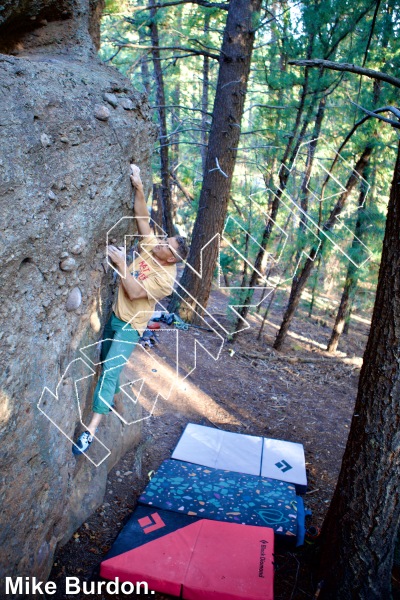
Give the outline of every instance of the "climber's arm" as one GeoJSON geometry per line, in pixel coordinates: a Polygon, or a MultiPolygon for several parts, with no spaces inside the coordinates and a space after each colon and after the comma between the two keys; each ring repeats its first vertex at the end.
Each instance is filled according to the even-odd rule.
{"type": "Polygon", "coordinates": [[[130,177],[132,185],[135,190],[134,213],[136,220],[139,234],[143,236],[147,236],[151,234],[151,229],[149,223],[149,213],[146,202],[142,183],[140,175],[140,169],[135,165],[131,165],[131,175],[130,177]]]}
{"type": "Polygon", "coordinates": [[[108,255],[122,273],[126,268],[126,277],[121,277],[120,280],[124,290],[130,300],[133,300],[141,298],[147,298],[148,296],[146,291],[130,273],[126,267],[125,256],[124,252],[118,248],[112,245],[108,245],[108,255]]]}

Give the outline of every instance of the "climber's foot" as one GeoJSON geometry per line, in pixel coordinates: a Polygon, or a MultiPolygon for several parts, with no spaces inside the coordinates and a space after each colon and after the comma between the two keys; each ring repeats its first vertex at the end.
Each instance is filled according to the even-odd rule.
{"type": "Polygon", "coordinates": [[[79,437],[73,446],[72,450],[73,454],[78,455],[84,453],[90,446],[93,440],[93,435],[88,431],[84,431],[79,437]]]}

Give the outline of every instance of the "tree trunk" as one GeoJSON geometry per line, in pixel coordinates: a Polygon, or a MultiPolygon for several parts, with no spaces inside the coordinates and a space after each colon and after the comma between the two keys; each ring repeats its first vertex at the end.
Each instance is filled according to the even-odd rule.
{"type": "MultiPolygon", "coordinates": [[[[297,133],[304,107],[304,100],[307,94],[308,79],[306,78],[303,85],[301,97],[293,135],[286,147],[282,162],[287,168],[281,170],[280,177],[280,187],[277,189],[272,202],[272,208],[265,227],[259,250],[257,254],[249,284],[248,285],[249,289],[243,301],[242,306],[239,311],[239,316],[236,322],[235,328],[235,332],[232,337],[235,338],[238,334],[238,330],[242,329],[243,320],[246,319],[254,292],[265,251],[267,245],[278,213],[280,203],[280,199],[286,186],[291,168],[311,119],[313,105],[312,101],[306,114],[300,134],[294,149],[290,157],[288,165],[285,164],[292,145],[292,139],[297,133]]],[[[325,104],[320,103],[320,107],[318,111],[319,118],[317,122],[321,128],[325,104]]],[[[315,147],[312,155],[314,155],[315,147]]]]}
{"type": "MultiPolygon", "coordinates": [[[[349,312],[350,306],[356,290],[359,277],[359,268],[351,261],[349,261],[345,283],[339,307],[329,343],[328,342],[327,350],[332,353],[336,351],[338,346],[339,340],[344,328],[346,317],[349,312]]],[[[363,237],[363,230],[364,204],[367,191],[367,186],[363,185],[359,197],[359,209],[352,245],[352,252],[357,251],[360,247],[360,242],[363,237]]],[[[365,172],[363,177],[367,179],[365,172]]]]}
{"type": "Polygon", "coordinates": [[[320,271],[321,261],[321,255],[320,253],[317,263],[317,267],[315,275],[314,283],[312,289],[310,304],[309,308],[308,317],[311,318],[315,302],[316,290],[317,290],[320,271]]]}
{"type": "Polygon", "coordinates": [[[333,599],[382,600],[391,598],[391,574],[394,548],[400,516],[399,470],[400,460],[399,426],[400,418],[400,243],[400,144],[391,189],[377,292],[370,331],[361,371],[357,398],[349,436],[335,493],[323,527],[322,536],[321,576],[324,580],[323,599],[333,599]]]}
{"type": "MultiPolygon", "coordinates": [[[[142,81],[146,94],[149,98],[151,92],[150,79],[148,60],[148,56],[146,53],[142,58],[140,62],[142,81]]],[[[146,37],[145,32],[140,26],[138,30],[139,36],[139,43],[144,46],[146,45],[147,41],[146,37]]]]}
{"type": "MultiPolygon", "coordinates": [[[[179,152],[180,134],[179,131],[172,135],[171,154],[170,181],[170,188],[171,208],[173,219],[175,222],[178,205],[178,195],[177,191],[179,188],[173,175],[177,172],[179,164],[179,152]]],[[[172,95],[172,103],[175,107],[173,113],[174,117],[172,120],[172,127],[177,129],[180,124],[180,107],[179,109],[181,95],[180,84],[180,78],[176,81],[172,95]]]]}
{"type": "MultiPolygon", "coordinates": [[[[201,144],[202,142],[201,150],[202,164],[203,176],[204,174],[207,153],[208,133],[208,115],[209,83],[209,57],[204,55],[203,62],[203,73],[202,96],[201,107],[202,105],[201,128],[201,144]]],[[[210,13],[206,11],[204,26],[204,43],[207,43],[209,30],[210,18],[210,13]]]]}
{"type": "Polygon", "coordinates": [[[160,148],[161,176],[161,189],[163,205],[163,217],[164,229],[168,236],[174,236],[175,232],[172,215],[172,207],[170,187],[169,164],[168,141],[166,119],[164,83],[160,57],[158,28],[156,20],[156,10],[154,7],[154,0],[149,0],[149,5],[152,6],[151,10],[150,33],[151,31],[152,53],[155,79],[156,83],[156,94],[158,110],[160,133],[159,132],[160,148]]]}
{"type": "MultiPolygon", "coordinates": [[[[300,212],[299,235],[300,241],[306,228],[309,198],[309,190],[308,186],[312,171],[314,160],[314,158],[318,143],[322,125],[323,118],[325,113],[326,100],[326,96],[323,96],[320,101],[316,117],[312,138],[308,146],[307,158],[301,187],[300,204],[302,211],[300,212]]],[[[300,259],[302,253],[303,247],[299,246],[297,250],[295,263],[297,264],[300,259]]]]}
{"type": "MultiPolygon", "coordinates": [[[[174,64],[174,70],[173,72],[175,81],[171,96],[171,103],[174,107],[171,116],[171,126],[172,130],[179,130],[171,136],[171,153],[170,180],[171,208],[173,221],[176,221],[176,216],[178,205],[178,198],[177,189],[179,189],[174,179],[171,175],[177,173],[180,157],[180,137],[179,128],[181,125],[181,112],[180,108],[181,98],[181,88],[180,81],[181,77],[180,61],[176,61],[174,64]]],[[[179,32],[182,30],[182,13],[179,11],[177,15],[176,27],[179,32]]],[[[177,39],[177,45],[179,43],[177,39]]]]}
{"type": "Polygon", "coordinates": [[[277,289],[274,289],[270,296],[270,298],[268,304],[264,313],[262,322],[257,336],[257,340],[260,340],[261,338],[262,333],[264,329],[267,317],[271,306],[275,296],[276,290],[277,289]]]}
{"type": "MultiPolygon", "coordinates": [[[[306,285],[313,268],[315,258],[318,252],[322,252],[324,246],[327,238],[323,235],[320,239],[320,246],[314,246],[311,250],[309,255],[299,276],[293,280],[288,304],[278,333],[273,347],[277,350],[281,349],[293,318],[299,304],[302,293],[306,285]]],[[[352,190],[358,181],[358,175],[363,172],[365,167],[369,160],[373,147],[372,145],[367,145],[363,152],[347,182],[345,191],[341,195],[337,203],[331,212],[328,219],[322,227],[323,231],[330,231],[333,227],[337,218],[341,212],[346,201],[352,190]]]]}
{"type": "MultiPolygon", "coordinates": [[[[152,206],[151,217],[156,224],[160,229],[164,229],[163,214],[163,207],[161,189],[158,184],[153,184],[153,193],[152,206]]],[[[159,233],[158,229],[155,233],[159,233]]]]}
{"type": "MultiPolygon", "coordinates": [[[[180,311],[185,320],[193,320],[193,311],[201,313],[208,301],[219,250],[218,234],[222,233],[226,214],[232,178],[240,135],[240,127],[243,111],[255,34],[254,29],[259,19],[261,0],[230,0],[220,59],[220,65],[204,174],[198,212],[194,226],[188,262],[192,269],[187,264],[181,279],[181,284],[185,291],[183,295],[187,304],[184,310],[182,306],[180,311]],[[199,272],[199,277],[192,268],[199,272]]],[[[175,295],[168,309],[176,311],[179,304],[179,298],[175,295]]]]}
{"type": "Polygon", "coordinates": [[[345,316],[345,321],[343,329],[343,334],[348,336],[351,317],[353,306],[354,298],[351,298],[350,301],[347,312],[345,316]]]}

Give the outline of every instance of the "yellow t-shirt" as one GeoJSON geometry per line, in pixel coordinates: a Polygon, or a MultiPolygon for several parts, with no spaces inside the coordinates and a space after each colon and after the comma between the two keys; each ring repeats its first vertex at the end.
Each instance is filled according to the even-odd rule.
{"type": "Polygon", "coordinates": [[[156,263],[157,258],[152,258],[151,249],[159,243],[155,235],[145,236],[141,241],[141,250],[139,256],[127,267],[127,271],[138,280],[145,289],[149,297],[130,300],[121,283],[119,286],[117,298],[113,306],[113,310],[117,317],[124,321],[129,322],[133,328],[142,334],[146,328],[148,322],[151,318],[157,301],[171,294],[176,276],[176,264],[161,266],[156,263]]]}

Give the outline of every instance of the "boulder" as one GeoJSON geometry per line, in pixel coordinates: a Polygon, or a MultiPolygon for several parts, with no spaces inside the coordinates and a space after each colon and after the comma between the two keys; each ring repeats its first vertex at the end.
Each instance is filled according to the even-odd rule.
{"type": "Polygon", "coordinates": [[[105,416],[97,436],[112,453],[97,466],[84,457],[73,457],[71,442],[83,429],[78,408],[79,400],[84,424],[90,417],[92,395],[99,369],[99,343],[103,326],[110,313],[115,287],[112,268],[105,268],[107,231],[119,222],[112,235],[120,241],[126,233],[133,233],[133,220],[120,218],[132,215],[132,192],[129,176],[129,162],[139,163],[147,190],[150,186],[150,159],[156,134],[146,98],[131,87],[129,80],[96,58],[95,45],[98,28],[94,18],[102,4],[92,0],[5,0],[0,15],[0,38],[5,30],[0,57],[0,206],[2,221],[0,236],[0,264],[2,281],[0,291],[0,439],[1,445],[0,516],[0,576],[34,576],[45,581],[51,567],[54,552],[102,502],[108,469],[140,438],[140,424],[125,426],[114,414],[105,416]],[[105,93],[117,99],[106,122],[95,117],[96,105],[104,104],[105,93]],[[87,346],[93,349],[91,360],[84,357],[80,349],[87,346]],[[33,36],[39,18],[38,29],[48,29],[48,36],[33,36]],[[127,99],[137,108],[128,112],[122,106],[127,99]],[[75,383],[81,377],[77,394],[75,383]],[[53,424],[46,415],[52,414],[53,424]]]}

